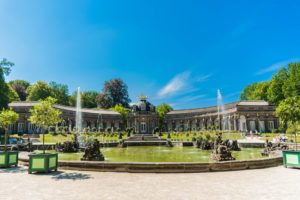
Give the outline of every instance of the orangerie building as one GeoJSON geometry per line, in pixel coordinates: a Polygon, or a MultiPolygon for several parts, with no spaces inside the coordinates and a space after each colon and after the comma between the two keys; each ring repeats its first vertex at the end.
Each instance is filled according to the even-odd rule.
{"type": "MultiPolygon", "coordinates": [[[[191,109],[178,110],[174,110],[166,114],[163,127],[164,131],[183,131],[206,130],[219,127],[223,130],[228,130],[248,132],[270,132],[274,129],[278,129],[278,119],[274,114],[275,110],[275,106],[271,105],[265,101],[240,101],[226,104],[225,109],[219,116],[217,106],[191,109]]],[[[155,110],[155,106],[150,103],[145,96],[142,96],[137,103],[132,104],[128,119],[127,125],[122,124],[122,119],[120,114],[114,111],[94,109],[82,109],[82,121],[83,127],[92,130],[108,130],[107,127],[112,131],[122,130],[126,127],[130,127],[134,128],[136,133],[143,134],[147,134],[152,133],[154,129],[158,126],[158,116],[155,110]]],[[[38,132],[37,128],[28,121],[30,114],[30,109],[39,102],[13,102],[8,105],[21,116],[15,124],[10,126],[10,132],[17,133],[25,133],[32,134],[38,132]]],[[[68,127],[69,131],[74,130],[75,124],[76,108],[62,105],[53,106],[61,111],[63,120],[58,126],[68,127]]]]}

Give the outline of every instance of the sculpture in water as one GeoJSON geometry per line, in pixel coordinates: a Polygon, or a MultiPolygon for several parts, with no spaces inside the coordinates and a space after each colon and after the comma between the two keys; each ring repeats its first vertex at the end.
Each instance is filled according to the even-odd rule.
{"type": "Polygon", "coordinates": [[[62,144],[61,143],[57,143],[56,146],[56,151],[61,152],[67,153],[71,153],[78,152],[79,150],[79,143],[77,137],[77,136],[75,133],[73,141],[67,141],[62,144]]]}
{"type": "Polygon", "coordinates": [[[105,160],[103,155],[100,151],[100,143],[96,138],[93,142],[89,142],[86,147],[84,153],[83,158],[82,156],[81,160],[90,161],[103,161],[105,160]]]}
{"type": "Polygon", "coordinates": [[[260,153],[264,156],[269,156],[271,154],[275,154],[279,152],[277,151],[287,150],[289,149],[287,144],[283,143],[274,143],[270,142],[267,140],[266,139],[265,147],[262,153],[260,153]]]}
{"type": "Polygon", "coordinates": [[[221,133],[218,133],[214,143],[214,147],[213,152],[211,156],[212,159],[218,161],[222,161],[235,160],[226,144],[222,141],[222,137],[221,133]]]}

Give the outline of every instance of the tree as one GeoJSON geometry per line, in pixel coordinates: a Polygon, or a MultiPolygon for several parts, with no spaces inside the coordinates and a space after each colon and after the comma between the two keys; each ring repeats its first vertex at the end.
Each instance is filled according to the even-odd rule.
{"type": "MultiPolygon", "coordinates": [[[[47,130],[48,130],[51,125],[55,125],[62,121],[60,117],[61,113],[62,112],[58,110],[53,107],[53,106],[56,102],[56,99],[52,98],[53,97],[49,97],[45,100],[41,101],[41,103],[36,105],[30,110],[31,114],[29,120],[31,123],[36,125],[37,127],[42,129],[46,131],[47,130]]],[[[46,133],[43,133],[43,149],[45,154],[45,150],[44,143],[45,139],[44,134],[46,133]]]]}
{"type": "Polygon", "coordinates": [[[293,97],[289,97],[286,99],[280,102],[278,107],[276,109],[275,113],[277,117],[279,117],[282,123],[290,125],[289,126],[289,128],[294,129],[295,135],[295,140],[296,138],[296,132],[298,124],[300,121],[300,98],[299,96],[295,96],[293,97]]]}
{"type": "Polygon", "coordinates": [[[96,108],[97,106],[96,98],[98,94],[96,91],[85,91],[81,93],[82,105],[85,108],[96,108]]]}
{"type": "Polygon", "coordinates": [[[113,79],[104,83],[104,86],[102,90],[102,93],[100,93],[98,98],[97,98],[99,106],[103,108],[108,108],[113,107],[118,104],[120,104],[125,107],[128,108],[129,108],[129,104],[131,101],[128,94],[128,88],[126,84],[122,80],[118,78],[119,79],[113,79]],[[107,107],[110,102],[113,103],[108,107],[107,107]]]}
{"type": "Polygon", "coordinates": [[[8,126],[15,123],[19,118],[19,115],[17,113],[10,109],[7,109],[0,112],[0,127],[4,128],[5,132],[5,151],[7,151],[7,147],[8,131],[8,126]]]}
{"type": "Polygon", "coordinates": [[[49,97],[53,97],[54,96],[52,88],[46,83],[43,81],[38,81],[38,82],[28,87],[27,91],[28,95],[28,97],[27,99],[31,101],[35,101],[44,100],[49,97]]]}
{"type": "Polygon", "coordinates": [[[116,106],[110,109],[111,110],[115,111],[121,114],[122,119],[122,123],[124,127],[124,129],[125,129],[127,125],[127,121],[128,117],[129,109],[124,107],[120,104],[117,104],[116,106]]]}
{"type": "Polygon", "coordinates": [[[165,117],[165,115],[169,112],[173,110],[173,109],[169,104],[163,103],[159,105],[156,108],[156,112],[158,113],[159,119],[159,129],[161,129],[163,125],[163,121],[165,117]]]}
{"type": "Polygon", "coordinates": [[[110,96],[106,94],[101,94],[101,93],[97,95],[96,99],[99,107],[102,108],[107,109],[113,107],[113,101],[110,97],[110,96]]]}
{"type": "Polygon", "coordinates": [[[56,99],[57,99],[57,103],[60,104],[65,105],[69,105],[69,99],[68,92],[69,94],[68,86],[66,85],[57,83],[52,81],[52,82],[49,83],[49,85],[52,90],[52,97],[56,99]]]}
{"type": "Polygon", "coordinates": [[[13,65],[15,64],[11,62],[4,58],[1,62],[0,60],[0,109],[5,108],[7,108],[9,101],[9,88],[6,82],[5,81],[5,76],[9,75],[10,71],[11,71],[11,67],[15,66],[13,65]]]}
{"type": "Polygon", "coordinates": [[[27,94],[26,90],[30,85],[31,84],[27,81],[23,80],[12,80],[14,81],[10,81],[9,84],[18,95],[21,101],[26,101],[27,94]]]}
{"type": "MultiPolygon", "coordinates": [[[[83,108],[96,108],[97,106],[97,100],[96,100],[98,93],[95,91],[85,91],[81,92],[81,103],[83,108]]],[[[77,92],[75,91],[72,96],[71,96],[69,100],[70,100],[70,105],[75,106],[76,104],[77,92]]]]}
{"type": "Polygon", "coordinates": [[[253,92],[257,87],[258,83],[253,83],[251,84],[246,86],[242,93],[241,92],[240,99],[243,100],[250,100],[253,92]]]}
{"type": "Polygon", "coordinates": [[[283,85],[283,91],[285,98],[297,96],[297,95],[300,96],[300,63],[290,63],[288,66],[288,76],[283,85]]]}
{"type": "Polygon", "coordinates": [[[267,93],[269,86],[269,82],[267,81],[263,81],[265,82],[260,82],[251,84],[246,87],[240,96],[241,100],[263,100],[268,101],[267,93]]]}
{"type": "Polygon", "coordinates": [[[267,93],[268,100],[275,105],[279,105],[280,101],[281,101],[285,98],[284,95],[283,90],[283,86],[288,76],[288,73],[286,69],[285,68],[281,68],[275,75],[273,75],[272,79],[270,82],[270,84],[267,93]]]}
{"type": "Polygon", "coordinates": [[[30,83],[28,81],[24,80],[13,80],[8,83],[11,85],[11,86],[17,84],[17,85],[21,85],[22,86],[26,89],[30,86],[30,83]]]}
{"type": "Polygon", "coordinates": [[[20,99],[18,95],[13,88],[9,85],[7,85],[8,89],[9,89],[8,92],[9,102],[16,101],[20,101],[20,99]]]}

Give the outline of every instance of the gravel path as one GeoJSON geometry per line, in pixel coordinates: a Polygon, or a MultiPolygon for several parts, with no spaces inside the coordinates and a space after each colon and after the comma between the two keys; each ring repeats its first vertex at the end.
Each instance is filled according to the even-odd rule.
{"type": "Polygon", "coordinates": [[[43,200],[53,199],[79,200],[84,199],[88,200],[101,199],[132,199],[136,200],[157,199],[163,200],[168,199],[219,199],[241,200],[245,199],[264,200],[281,199],[296,200],[300,200],[300,170],[296,169],[287,169],[281,166],[272,168],[255,170],[249,170],[226,172],[182,174],[145,174],[123,173],[99,172],[64,171],[48,174],[27,174],[27,169],[22,167],[15,169],[0,169],[0,200],[43,200]]]}

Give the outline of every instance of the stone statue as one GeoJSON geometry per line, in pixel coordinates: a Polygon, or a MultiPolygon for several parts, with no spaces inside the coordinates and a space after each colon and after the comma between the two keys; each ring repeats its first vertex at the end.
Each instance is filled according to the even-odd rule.
{"type": "Polygon", "coordinates": [[[218,133],[214,143],[214,148],[211,157],[214,160],[219,161],[223,161],[234,160],[236,159],[232,156],[230,151],[226,144],[222,141],[222,137],[221,133],[218,133]]]}
{"type": "Polygon", "coordinates": [[[270,142],[267,140],[266,139],[265,146],[265,147],[262,153],[260,153],[264,156],[269,156],[271,154],[276,154],[276,152],[284,150],[288,150],[288,145],[284,144],[279,142],[280,143],[274,143],[270,142]]]}
{"type": "Polygon", "coordinates": [[[103,161],[105,160],[103,155],[100,151],[100,142],[96,139],[92,142],[88,143],[86,148],[85,149],[83,157],[82,156],[81,160],[90,161],[103,161]]]}
{"type": "Polygon", "coordinates": [[[79,150],[79,144],[78,139],[76,134],[75,133],[73,140],[74,141],[67,141],[62,144],[61,143],[57,143],[56,146],[56,151],[61,152],[67,153],[71,153],[78,152],[79,150]]]}

